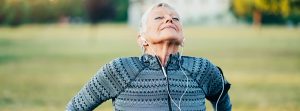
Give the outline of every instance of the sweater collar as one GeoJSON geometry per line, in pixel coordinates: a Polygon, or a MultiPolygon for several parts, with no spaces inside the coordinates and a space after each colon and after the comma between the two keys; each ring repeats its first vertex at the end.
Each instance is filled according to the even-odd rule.
{"type": "MultiPolygon", "coordinates": [[[[143,65],[152,69],[160,69],[160,64],[158,60],[159,59],[154,56],[149,54],[143,54],[140,58],[141,62],[142,60],[143,65]]],[[[180,55],[178,51],[177,53],[171,54],[170,54],[166,64],[165,68],[170,69],[178,69],[179,67],[180,55]]]]}

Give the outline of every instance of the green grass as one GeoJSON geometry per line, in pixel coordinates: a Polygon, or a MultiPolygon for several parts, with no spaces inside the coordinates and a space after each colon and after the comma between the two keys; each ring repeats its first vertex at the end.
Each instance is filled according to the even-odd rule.
{"type": "MultiPolygon", "coordinates": [[[[27,25],[15,28],[0,27],[0,110],[3,111],[51,111],[64,110],[66,104],[88,80],[92,77],[99,67],[113,59],[118,57],[133,56],[139,56],[141,52],[136,42],[137,34],[135,30],[130,28],[123,24],[102,24],[92,27],[85,25],[73,25],[69,26],[49,25],[27,25]]],[[[231,82],[232,86],[230,93],[234,111],[295,111],[300,110],[300,29],[289,29],[284,27],[272,26],[255,29],[245,26],[238,27],[186,27],[184,30],[186,39],[185,43],[184,54],[187,55],[209,58],[213,63],[222,67],[225,73],[226,78],[231,82]]],[[[97,110],[106,111],[112,110],[111,100],[101,105],[97,110]]],[[[211,110],[211,106],[207,102],[208,110],[211,110]]]]}

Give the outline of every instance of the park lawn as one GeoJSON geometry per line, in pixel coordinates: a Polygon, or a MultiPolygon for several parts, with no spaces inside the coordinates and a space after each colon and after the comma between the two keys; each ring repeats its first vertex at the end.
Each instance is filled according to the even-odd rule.
{"type": "MultiPolygon", "coordinates": [[[[141,51],[136,42],[137,34],[134,28],[129,28],[124,24],[101,24],[94,26],[84,25],[36,25],[32,24],[13,28],[5,27],[0,27],[0,111],[51,111],[64,110],[67,103],[96,72],[101,66],[117,57],[140,56],[141,51]]],[[[184,52],[185,55],[203,57],[207,58],[222,68],[225,74],[226,78],[232,85],[230,93],[234,111],[300,111],[300,30],[277,26],[266,26],[259,28],[255,28],[247,26],[225,27],[208,27],[192,26],[184,28],[185,41],[184,52]]],[[[95,110],[108,111],[112,110],[112,105],[110,100],[101,105],[95,110]]],[[[208,110],[211,110],[211,105],[207,103],[208,110]]]]}

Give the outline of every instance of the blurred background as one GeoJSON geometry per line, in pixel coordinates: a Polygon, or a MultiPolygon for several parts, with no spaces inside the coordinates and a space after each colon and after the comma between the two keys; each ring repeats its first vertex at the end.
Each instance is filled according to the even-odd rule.
{"type": "MultiPolygon", "coordinates": [[[[142,14],[151,4],[162,0],[0,0],[0,111],[53,111],[64,110],[67,103],[96,72],[101,66],[118,57],[141,56],[141,51],[136,42],[139,22],[142,14]]],[[[300,0],[163,0],[175,6],[182,18],[184,25],[184,34],[186,38],[184,50],[184,55],[209,58],[213,63],[221,67],[225,74],[226,78],[232,85],[230,93],[234,111],[300,111],[300,0]]],[[[110,100],[95,109],[101,111],[109,111],[114,110],[110,100]]],[[[212,110],[209,102],[205,105],[212,110]]]]}

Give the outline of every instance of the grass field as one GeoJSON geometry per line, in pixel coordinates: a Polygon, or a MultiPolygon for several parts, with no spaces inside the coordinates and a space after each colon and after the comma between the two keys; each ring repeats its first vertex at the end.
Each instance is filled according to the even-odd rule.
{"type": "MultiPolygon", "coordinates": [[[[99,67],[117,57],[132,56],[140,56],[141,52],[136,42],[137,34],[135,30],[130,28],[123,24],[101,24],[96,26],[80,25],[63,26],[57,25],[27,25],[15,28],[0,27],[0,111],[55,111],[64,110],[66,104],[88,80],[92,77],[99,67]]],[[[300,111],[300,29],[289,29],[284,27],[272,26],[267,26],[260,29],[255,29],[246,26],[230,27],[193,27],[186,27],[184,30],[186,39],[185,43],[184,54],[187,55],[209,58],[213,63],[222,67],[225,73],[226,78],[231,82],[232,86],[230,94],[233,105],[233,111],[300,111]]],[[[112,110],[111,100],[95,109],[101,111],[108,111],[112,110]]],[[[207,102],[208,110],[211,110],[211,106],[207,102]]]]}

